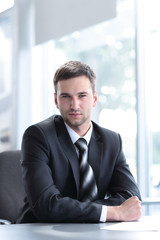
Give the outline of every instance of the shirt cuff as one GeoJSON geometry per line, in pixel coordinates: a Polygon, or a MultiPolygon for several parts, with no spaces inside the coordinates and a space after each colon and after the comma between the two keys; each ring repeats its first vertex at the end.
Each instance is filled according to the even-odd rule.
{"type": "Polygon", "coordinates": [[[107,206],[104,205],[103,204],[100,218],[100,222],[106,222],[107,216],[107,206]]]}

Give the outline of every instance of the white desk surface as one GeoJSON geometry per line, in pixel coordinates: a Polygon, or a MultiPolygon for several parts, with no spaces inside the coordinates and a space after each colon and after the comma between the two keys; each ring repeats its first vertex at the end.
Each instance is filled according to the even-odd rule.
{"type": "Polygon", "coordinates": [[[41,223],[33,224],[18,224],[4,225],[0,225],[0,240],[56,240],[83,240],[104,240],[102,239],[109,240],[160,240],[160,215],[155,217],[147,217],[141,218],[139,222],[115,223],[86,224],[45,224],[41,223]]]}

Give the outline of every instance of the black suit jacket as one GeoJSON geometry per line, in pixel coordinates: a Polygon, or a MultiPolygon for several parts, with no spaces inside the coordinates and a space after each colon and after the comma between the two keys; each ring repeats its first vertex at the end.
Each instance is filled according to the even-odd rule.
{"type": "Polygon", "coordinates": [[[92,203],[78,201],[79,189],[79,166],[77,154],[61,116],[56,115],[30,127],[24,133],[22,144],[22,166],[26,195],[25,205],[16,223],[25,222],[99,222],[101,213],[102,205],[119,205],[128,198],[135,195],[140,198],[140,194],[133,177],[126,162],[122,149],[122,144],[120,135],[112,131],[102,128],[93,122],[93,131],[89,145],[88,154],[89,162],[93,169],[98,189],[98,199],[92,203]]]}

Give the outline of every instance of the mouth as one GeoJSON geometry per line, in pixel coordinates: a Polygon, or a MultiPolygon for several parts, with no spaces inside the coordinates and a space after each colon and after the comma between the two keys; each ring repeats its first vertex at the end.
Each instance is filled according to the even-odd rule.
{"type": "Polygon", "coordinates": [[[70,112],[72,113],[68,113],[70,114],[68,115],[74,118],[81,116],[83,114],[75,112],[70,112]]]}

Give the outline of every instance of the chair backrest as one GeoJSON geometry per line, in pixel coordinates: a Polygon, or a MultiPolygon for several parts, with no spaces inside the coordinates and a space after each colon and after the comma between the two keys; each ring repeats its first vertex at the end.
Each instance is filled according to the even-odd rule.
{"type": "Polygon", "coordinates": [[[17,150],[13,151],[7,151],[0,153],[0,219],[4,219],[8,220],[12,223],[14,223],[18,216],[20,211],[24,204],[24,200],[25,194],[22,177],[20,160],[21,158],[21,154],[20,150],[17,150]]]}

